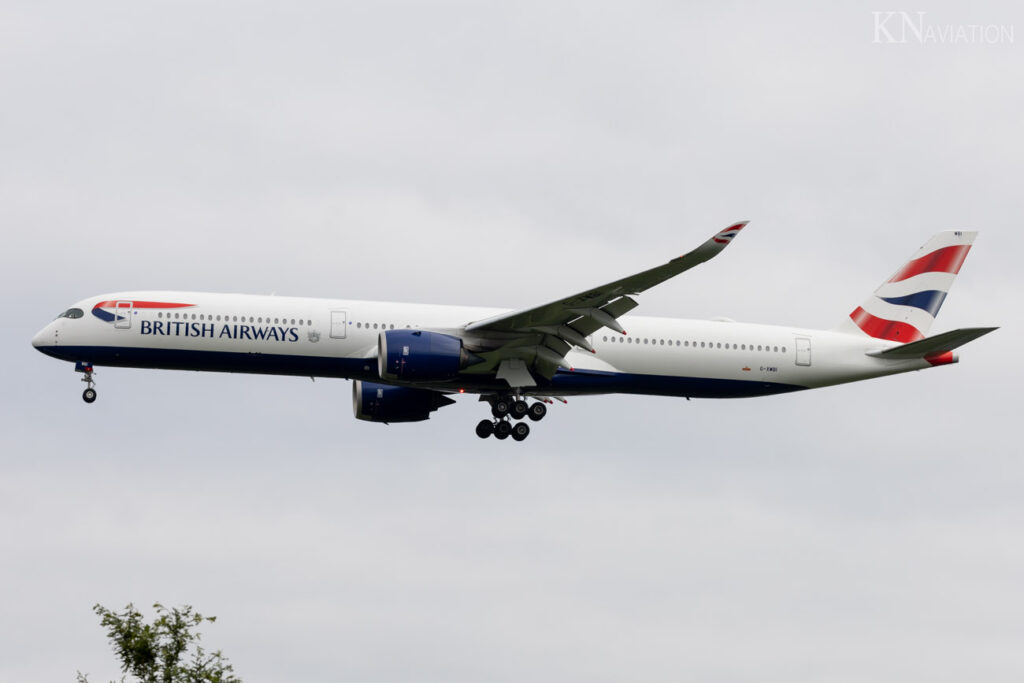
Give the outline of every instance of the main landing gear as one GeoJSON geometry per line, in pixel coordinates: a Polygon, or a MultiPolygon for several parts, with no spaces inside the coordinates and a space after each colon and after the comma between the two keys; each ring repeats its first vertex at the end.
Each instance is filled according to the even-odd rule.
{"type": "Polygon", "coordinates": [[[85,373],[81,380],[87,384],[87,388],[83,391],[82,398],[87,403],[93,403],[97,397],[97,393],[94,387],[95,383],[93,379],[94,371],[91,363],[77,362],[75,369],[76,372],[85,373]]]}
{"type": "Polygon", "coordinates": [[[520,421],[527,417],[532,421],[539,421],[547,414],[547,406],[542,402],[536,402],[529,404],[520,397],[495,397],[490,399],[493,420],[481,420],[476,427],[476,434],[481,438],[487,438],[493,434],[498,440],[504,440],[510,436],[516,441],[523,441],[530,435],[530,425],[520,421]]]}

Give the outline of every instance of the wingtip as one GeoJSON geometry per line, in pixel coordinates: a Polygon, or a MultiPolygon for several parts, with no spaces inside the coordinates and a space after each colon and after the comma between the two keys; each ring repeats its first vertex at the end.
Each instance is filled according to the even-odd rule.
{"type": "Polygon", "coordinates": [[[750,222],[745,220],[743,221],[735,222],[725,229],[720,231],[713,236],[712,239],[715,243],[725,246],[750,222]]]}

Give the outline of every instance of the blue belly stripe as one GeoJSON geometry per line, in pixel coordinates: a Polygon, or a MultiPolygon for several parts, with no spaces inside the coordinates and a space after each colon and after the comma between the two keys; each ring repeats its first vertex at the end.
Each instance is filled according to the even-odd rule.
{"type": "MultiPolygon", "coordinates": [[[[101,366],[188,370],[353,379],[380,382],[376,359],[325,357],[299,355],[123,347],[50,346],[37,348],[43,353],[69,362],[87,362],[101,366]]],[[[763,396],[802,390],[806,386],[760,381],[622,373],[577,369],[572,371],[560,369],[551,380],[541,380],[537,387],[528,389],[527,394],[540,395],[628,394],[704,398],[733,398],[763,396]]],[[[471,393],[485,393],[509,390],[506,382],[492,378],[463,375],[452,381],[419,384],[415,385],[445,391],[464,390],[471,393]]]]}

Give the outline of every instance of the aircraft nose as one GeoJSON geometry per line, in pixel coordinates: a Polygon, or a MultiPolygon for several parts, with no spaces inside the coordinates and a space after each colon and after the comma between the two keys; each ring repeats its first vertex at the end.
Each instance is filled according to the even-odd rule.
{"type": "Polygon", "coordinates": [[[39,331],[32,339],[31,342],[33,347],[38,348],[49,345],[52,340],[53,333],[49,325],[39,331]]]}

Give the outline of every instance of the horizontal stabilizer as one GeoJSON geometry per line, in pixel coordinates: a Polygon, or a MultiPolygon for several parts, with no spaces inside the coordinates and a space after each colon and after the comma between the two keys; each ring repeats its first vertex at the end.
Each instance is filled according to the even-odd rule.
{"type": "Polygon", "coordinates": [[[869,356],[891,359],[901,359],[926,358],[941,355],[949,352],[997,329],[996,327],[986,327],[984,328],[965,328],[947,332],[877,352],[870,352],[869,356]]]}

